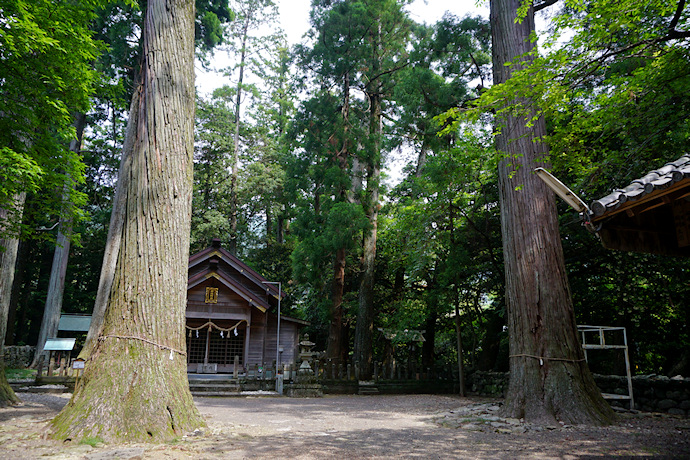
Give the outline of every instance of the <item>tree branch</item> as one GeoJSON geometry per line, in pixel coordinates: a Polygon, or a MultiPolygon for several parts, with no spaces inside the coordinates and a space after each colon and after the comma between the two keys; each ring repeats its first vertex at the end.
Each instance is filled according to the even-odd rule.
{"type": "Polygon", "coordinates": [[[683,10],[685,5],[685,0],[679,0],[676,11],[672,20],[669,26],[669,35],[674,33],[678,31],[674,30],[678,23],[683,10]]]}

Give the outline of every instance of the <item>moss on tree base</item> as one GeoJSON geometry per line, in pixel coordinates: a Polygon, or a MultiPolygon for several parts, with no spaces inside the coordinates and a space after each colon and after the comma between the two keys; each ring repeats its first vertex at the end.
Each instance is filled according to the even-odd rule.
{"type": "Polygon", "coordinates": [[[4,370],[4,366],[0,366],[0,407],[6,407],[11,405],[15,405],[21,402],[14,392],[6,378],[4,370]]]}
{"type": "Polygon", "coordinates": [[[107,442],[167,442],[206,425],[193,403],[186,375],[184,357],[176,353],[170,361],[168,352],[144,343],[127,343],[123,340],[113,340],[101,344],[102,349],[95,353],[83,377],[78,380],[73,397],[53,421],[51,434],[55,439],[79,441],[89,438],[100,438],[107,442]],[[119,355],[120,359],[111,359],[119,355]]]}

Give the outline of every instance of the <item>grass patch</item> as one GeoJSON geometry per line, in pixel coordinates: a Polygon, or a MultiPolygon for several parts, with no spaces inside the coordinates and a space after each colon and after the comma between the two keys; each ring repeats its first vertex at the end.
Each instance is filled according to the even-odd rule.
{"type": "Polygon", "coordinates": [[[81,445],[88,445],[92,447],[96,447],[96,445],[101,444],[104,442],[102,438],[96,437],[89,437],[83,439],[78,443],[81,445]]]}
{"type": "Polygon", "coordinates": [[[23,368],[19,369],[15,368],[5,368],[5,374],[7,379],[10,380],[35,379],[37,372],[35,369],[27,369],[23,368]]]}

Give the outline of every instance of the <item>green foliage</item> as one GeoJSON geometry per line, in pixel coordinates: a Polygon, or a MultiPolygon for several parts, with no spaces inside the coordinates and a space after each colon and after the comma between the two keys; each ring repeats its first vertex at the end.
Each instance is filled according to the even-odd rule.
{"type": "MultiPolygon", "coordinates": [[[[676,4],[658,0],[641,4],[633,1],[615,2],[601,0],[584,4],[580,2],[565,2],[564,8],[553,18],[551,34],[544,38],[542,52],[535,51],[534,62],[524,69],[519,62],[511,63],[512,79],[485,92],[474,110],[465,111],[457,120],[476,119],[482,112],[511,113],[532,120],[545,115],[549,124],[548,142],[555,153],[554,164],[572,170],[591,183],[597,177],[610,177],[614,180],[630,180],[640,173],[651,159],[671,160],[678,156],[688,139],[688,91],[690,84],[688,73],[688,14],[684,11],[676,18],[676,4]]],[[[457,117],[461,114],[457,110],[447,116],[457,117]]],[[[448,125],[451,130],[458,125],[448,125]]]]}
{"type": "Polygon", "coordinates": [[[228,0],[196,0],[195,40],[197,49],[206,52],[210,51],[217,46],[224,43],[224,34],[223,25],[233,21],[235,17],[234,12],[230,9],[228,0]]]}
{"type": "MultiPolygon", "coordinates": [[[[429,341],[433,339],[437,355],[451,361],[457,358],[454,320],[450,316],[458,304],[464,327],[463,340],[471,362],[476,363],[482,350],[481,343],[487,335],[483,315],[502,306],[503,284],[495,158],[490,148],[488,134],[478,130],[466,132],[452,144],[432,151],[420,171],[407,177],[393,192],[393,202],[383,210],[386,216],[381,223],[380,253],[383,267],[381,276],[389,287],[382,292],[379,322],[403,329],[426,330],[429,341]],[[435,319],[434,331],[430,330],[429,318],[435,319]]],[[[487,357],[489,369],[495,363],[487,357]]]]}
{"type": "MultiPolygon", "coordinates": [[[[14,208],[14,192],[21,191],[33,192],[37,191],[41,184],[41,180],[44,173],[43,169],[39,166],[33,158],[24,154],[15,151],[7,147],[0,147],[0,183],[6,184],[0,191],[0,208],[9,210],[14,208]]],[[[11,218],[9,222],[17,222],[17,218],[11,218]]]]}
{"type": "MultiPolygon", "coordinates": [[[[24,227],[23,237],[31,236],[31,226],[45,224],[52,214],[78,220],[83,216],[77,211],[85,199],[73,186],[83,181],[83,166],[78,158],[65,147],[75,135],[72,125],[71,111],[85,111],[89,106],[89,99],[93,92],[98,77],[91,65],[103,48],[94,38],[88,26],[95,16],[94,10],[105,2],[98,1],[56,3],[45,0],[27,2],[17,0],[4,3],[0,12],[0,84],[0,152],[2,164],[15,163],[6,172],[11,173],[13,178],[0,182],[0,206],[5,206],[19,191],[43,191],[45,199],[30,225],[24,227]],[[66,189],[74,206],[65,206],[60,199],[49,199],[66,189]]],[[[20,228],[16,219],[5,228],[16,233],[20,228]]]]}

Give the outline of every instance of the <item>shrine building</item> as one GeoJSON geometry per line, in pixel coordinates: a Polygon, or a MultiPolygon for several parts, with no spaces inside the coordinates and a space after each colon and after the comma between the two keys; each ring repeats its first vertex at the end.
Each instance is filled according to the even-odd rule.
{"type": "Polygon", "coordinates": [[[245,372],[249,366],[272,365],[278,355],[281,365],[294,362],[298,354],[298,339],[300,330],[307,322],[281,315],[279,325],[278,314],[280,305],[278,284],[267,280],[220,246],[220,240],[214,240],[212,246],[189,257],[186,320],[188,373],[234,373],[236,361],[239,373],[245,372]],[[278,341],[278,329],[281,333],[278,341]]]}

